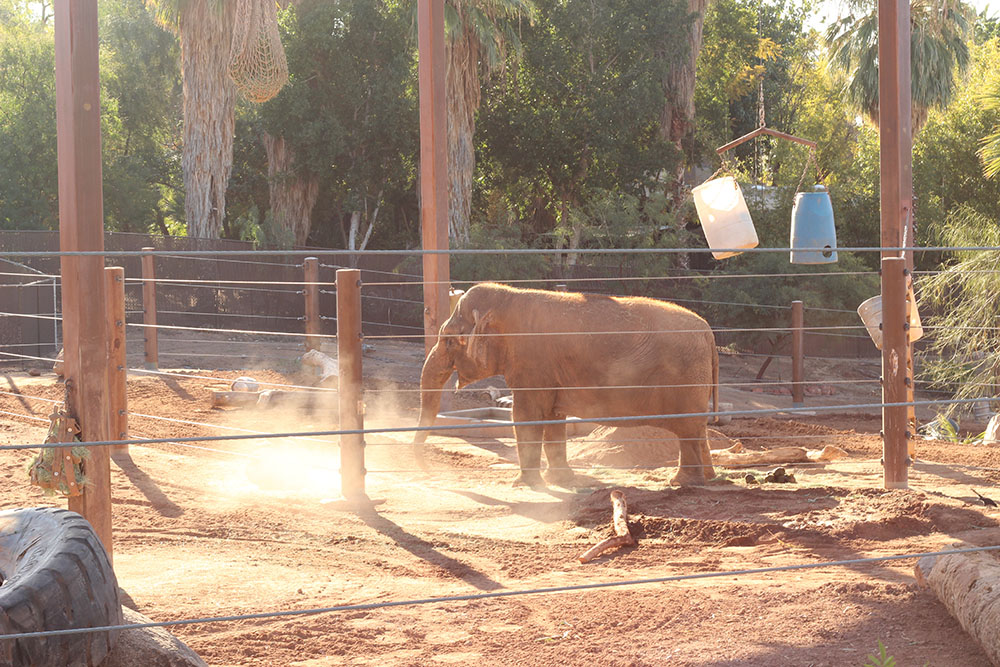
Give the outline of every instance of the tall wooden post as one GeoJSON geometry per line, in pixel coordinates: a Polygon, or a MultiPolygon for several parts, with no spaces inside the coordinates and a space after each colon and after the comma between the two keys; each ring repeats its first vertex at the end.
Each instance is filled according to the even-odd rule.
{"type": "MultiPolygon", "coordinates": [[[[59,213],[60,219],[60,246],[62,251],[104,251],[97,16],[97,0],[74,0],[54,3],[59,213]]],[[[102,255],[82,256],[62,256],[61,265],[64,341],[64,365],[67,390],[67,411],[79,421],[82,441],[109,440],[108,331],[106,320],[104,259],[102,255]]],[[[90,447],[84,470],[89,482],[80,496],[69,498],[69,508],[83,515],[91,524],[111,557],[112,551],[110,465],[108,446],[90,447]]]]}
{"type": "MultiPolygon", "coordinates": [[[[914,246],[912,192],[911,70],[910,49],[910,0],[878,0],[879,62],[880,198],[881,246],[887,248],[914,246]]],[[[893,377],[901,384],[888,390],[902,402],[912,402],[912,349],[908,343],[898,362],[904,370],[893,377]]],[[[902,257],[905,268],[913,270],[913,253],[883,249],[882,258],[902,257]]],[[[887,300],[895,299],[896,295],[887,295],[888,285],[883,265],[882,289],[883,323],[887,322],[887,300]]],[[[902,437],[906,439],[907,423],[913,411],[904,408],[903,426],[893,422],[892,428],[902,428],[902,437]]],[[[898,434],[890,434],[890,425],[884,418],[883,431],[887,440],[898,438],[898,434]]],[[[888,376],[883,373],[883,383],[888,384],[888,376]]],[[[883,349],[883,359],[887,354],[885,345],[883,349]]],[[[907,485],[904,473],[902,485],[907,485]]],[[[894,281],[890,289],[896,289],[894,281]]]]}
{"type": "MultiPolygon", "coordinates": [[[[109,415],[111,440],[128,440],[127,384],[125,280],[124,267],[107,267],[105,271],[107,300],[107,325],[111,336],[109,348],[108,373],[109,383],[109,415]]],[[[128,451],[128,445],[115,445],[111,451],[128,451]]]]}
{"type": "Polygon", "coordinates": [[[803,345],[804,329],[804,314],[803,301],[796,300],[791,303],[792,353],[792,391],[793,407],[804,407],[804,349],[803,345]]]}
{"type": "MultiPolygon", "coordinates": [[[[445,75],[444,0],[418,0],[418,41],[419,59],[418,66],[420,121],[420,213],[423,250],[447,250],[449,246],[448,225],[448,166],[446,120],[447,109],[445,75]]],[[[425,353],[435,344],[439,329],[448,316],[450,269],[448,254],[425,253],[423,257],[425,353]]]]}
{"type": "MultiPolygon", "coordinates": [[[[337,341],[338,347],[340,428],[346,430],[359,430],[364,428],[364,410],[363,395],[360,269],[339,269],[336,273],[337,305],[337,341]]],[[[341,483],[343,496],[349,500],[362,500],[366,498],[365,487],[365,444],[363,435],[359,434],[340,435],[341,483]]]]}
{"type": "MultiPolygon", "coordinates": [[[[151,254],[145,254],[141,256],[143,295],[144,349],[145,368],[153,370],[158,369],[158,342],[157,317],[155,271],[155,256],[151,254]]],[[[153,252],[155,248],[144,246],[143,251],[153,252]]]]}
{"type": "MultiPolygon", "coordinates": [[[[905,259],[898,257],[882,258],[882,391],[883,403],[905,403],[907,399],[906,382],[907,369],[906,356],[909,340],[907,329],[908,321],[905,259]]],[[[883,459],[885,488],[908,488],[907,406],[898,407],[883,407],[883,459]]]]}
{"type": "Polygon", "coordinates": [[[321,322],[319,298],[320,292],[318,283],[319,273],[319,259],[314,257],[307,257],[304,261],[304,279],[305,285],[304,289],[305,301],[305,330],[306,334],[305,345],[306,350],[320,350],[322,345],[321,332],[321,322]]]}

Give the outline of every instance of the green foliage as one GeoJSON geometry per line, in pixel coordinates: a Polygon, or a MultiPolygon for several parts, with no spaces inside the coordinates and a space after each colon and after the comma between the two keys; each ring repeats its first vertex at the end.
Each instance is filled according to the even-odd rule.
{"type": "MultiPolygon", "coordinates": [[[[103,0],[100,6],[100,37],[102,149],[105,212],[108,229],[132,231],[166,230],[165,191],[178,189],[180,176],[176,159],[177,135],[176,114],[180,97],[180,83],[177,77],[173,38],[155,25],[140,0],[103,0]]],[[[58,204],[54,56],[54,34],[49,24],[30,20],[31,12],[16,11],[20,4],[0,5],[17,20],[0,23],[0,173],[0,229],[55,229],[58,224],[58,204]]]]}
{"type": "MultiPolygon", "coordinates": [[[[939,3],[928,0],[911,0],[911,80],[914,120],[914,133],[918,132],[930,108],[944,109],[951,100],[955,90],[955,74],[963,72],[970,61],[968,41],[972,34],[975,15],[969,6],[957,0],[939,3]]],[[[866,115],[872,123],[878,124],[878,50],[877,33],[878,21],[877,2],[867,0],[858,4],[869,11],[852,13],[828,26],[826,36],[831,52],[831,65],[848,76],[845,96],[855,108],[866,115]]]]}
{"type": "Polygon", "coordinates": [[[557,220],[566,225],[569,206],[583,207],[597,192],[615,190],[639,196],[645,186],[654,186],[659,173],[671,170],[678,159],[672,146],[659,136],[659,120],[663,105],[661,81],[670,63],[683,56],[687,19],[686,4],[674,1],[651,3],[644,0],[610,0],[602,4],[581,0],[538,2],[538,20],[522,29],[523,57],[507,77],[492,84],[478,121],[479,160],[484,175],[477,196],[496,204],[493,193],[499,191],[518,220],[533,234],[551,232],[557,220]]]}
{"type": "MultiPolygon", "coordinates": [[[[949,254],[942,271],[922,279],[918,284],[918,300],[929,314],[928,325],[934,334],[918,367],[931,386],[952,391],[957,399],[988,397],[1000,370],[1000,251],[956,251],[949,254]]],[[[941,232],[942,241],[952,247],[1000,246],[1000,224],[967,207],[961,207],[949,216],[941,232]]],[[[959,405],[950,405],[946,413],[950,417],[961,409],[959,405]]]]}
{"type": "MultiPolygon", "coordinates": [[[[373,238],[373,246],[378,247],[383,222],[390,228],[399,209],[416,183],[416,160],[419,142],[413,55],[408,37],[407,13],[396,3],[384,1],[352,0],[335,3],[306,3],[298,10],[291,4],[280,16],[291,80],[277,97],[259,108],[260,128],[285,139],[296,155],[294,172],[281,177],[310,176],[318,178],[322,188],[316,210],[325,212],[313,218],[317,236],[332,241],[343,234],[343,226],[352,213],[388,201],[373,238]]],[[[417,212],[411,208],[407,214],[414,218],[417,212]]]]}
{"type": "Polygon", "coordinates": [[[0,229],[56,229],[58,222],[57,179],[55,116],[54,43],[52,29],[39,23],[29,21],[24,13],[17,11],[18,5],[6,4],[7,11],[20,20],[0,22],[0,166],[0,229]]]}
{"type": "Polygon", "coordinates": [[[887,650],[883,643],[879,640],[878,642],[879,654],[876,656],[869,654],[864,667],[896,667],[896,663],[895,658],[887,654],[887,650]]]}
{"type": "MultiPolygon", "coordinates": [[[[981,141],[1000,120],[1000,109],[983,100],[983,94],[996,84],[1000,63],[1000,40],[993,39],[972,48],[972,65],[947,110],[932,112],[924,128],[914,141],[914,191],[917,201],[918,242],[936,245],[944,242],[942,223],[949,214],[961,208],[970,209],[992,220],[1000,220],[1000,181],[984,175],[979,153],[981,141]]],[[[983,158],[989,164],[985,149],[983,158]]]]}

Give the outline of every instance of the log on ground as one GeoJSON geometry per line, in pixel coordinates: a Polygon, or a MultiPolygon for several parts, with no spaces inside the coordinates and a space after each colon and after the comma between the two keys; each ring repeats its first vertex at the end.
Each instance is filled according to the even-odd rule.
{"type": "Polygon", "coordinates": [[[931,589],[967,633],[977,641],[994,665],[1000,665],[1000,560],[990,551],[938,556],[928,556],[920,559],[915,567],[915,575],[920,585],[931,589]]]}

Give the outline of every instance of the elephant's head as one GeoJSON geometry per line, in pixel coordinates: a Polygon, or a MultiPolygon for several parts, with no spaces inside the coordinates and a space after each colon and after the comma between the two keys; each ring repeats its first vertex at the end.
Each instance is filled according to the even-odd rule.
{"type": "MultiPolygon", "coordinates": [[[[501,332],[496,295],[489,285],[477,285],[470,289],[459,301],[452,315],[441,327],[438,340],[426,358],[421,375],[421,405],[419,427],[432,427],[440,406],[442,390],[453,372],[458,371],[459,387],[495,375],[502,374],[502,346],[497,334],[501,332]]],[[[422,446],[428,436],[428,431],[417,431],[414,437],[414,451],[418,461],[422,463],[422,446]]]]}

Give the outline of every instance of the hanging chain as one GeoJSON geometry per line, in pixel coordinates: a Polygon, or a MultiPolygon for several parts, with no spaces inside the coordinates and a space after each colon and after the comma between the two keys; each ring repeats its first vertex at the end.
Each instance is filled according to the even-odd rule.
{"type": "Polygon", "coordinates": [[[810,163],[811,163],[815,166],[817,173],[817,183],[821,180],[819,177],[819,170],[815,155],[816,151],[814,148],[810,147],[803,169],[799,182],[796,188],[796,193],[801,191],[802,185],[809,169],[810,163]]]}

